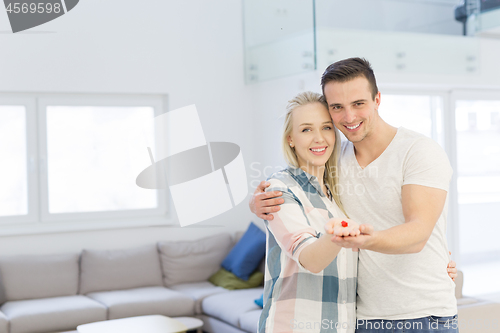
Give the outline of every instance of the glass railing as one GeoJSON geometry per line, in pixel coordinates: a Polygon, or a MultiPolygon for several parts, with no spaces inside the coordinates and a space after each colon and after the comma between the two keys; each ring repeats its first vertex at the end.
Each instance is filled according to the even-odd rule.
{"type": "MultiPolygon", "coordinates": [[[[361,0],[350,2],[328,0],[243,0],[245,55],[245,77],[248,84],[316,70],[322,71],[330,64],[338,60],[354,56],[366,57],[377,71],[404,73],[433,74],[474,75],[479,74],[479,41],[474,38],[462,36],[463,25],[453,19],[454,5],[436,5],[430,2],[416,3],[391,1],[389,6],[371,6],[363,9],[355,4],[361,0]],[[447,17],[443,20],[439,21],[439,17],[447,17]],[[431,14],[430,8],[434,8],[431,14]]],[[[492,24],[485,16],[481,22],[485,27],[492,24]]],[[[485,14],[492,15],[497,10],[491,10],[485,14]]]]}
{"type": "Polygon", "coordinates": [[[490,34],[494,34],[498,37],[500,37],[500,1],[498,1],[498,5],[495,7],[490,7],[486,10],[482,10],[479,16],[477,27],[478,31],[481,35],[490,34]]]}
{"type": "Polygon", "coordinates": [[[243,0],[244,20],[245,62],[245,75],[247,84],[315,70],[316,66],[315,54],[315,43],[314,4],[313,0],[243,0]]]}

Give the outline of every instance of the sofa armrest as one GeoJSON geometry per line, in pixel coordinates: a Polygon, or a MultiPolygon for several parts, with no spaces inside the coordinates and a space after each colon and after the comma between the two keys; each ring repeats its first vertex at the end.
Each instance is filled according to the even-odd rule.
{"type": "Polygon", "coordinates": [[[500,303],[492,303],[488,301],[476,300],[477,302],[461,305],[459,305],[458,310],[459,329],[460,333],[500,333],[500,303]]]}
{"type": "Polygon", "coordinates": [[[458,270],[456,279],[455,280],[456,287],[455,291],[455,295],[457,299],[457,300],[462,298],[463,296],[462,292],[464,279],[463,272],[459,270],[458,270]]]}

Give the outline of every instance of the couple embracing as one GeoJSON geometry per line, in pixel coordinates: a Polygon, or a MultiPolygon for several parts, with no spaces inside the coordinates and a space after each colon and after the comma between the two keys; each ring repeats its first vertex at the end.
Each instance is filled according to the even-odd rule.
{"type": "Polygon", "coordinates": [[[259,333],[336,332],[348,333],[395,332],[458,332],[457,311],[454,280],[457,271],[454,262],[450,262],[446,239],[447,197],[452,170],[444,150],[431,139],[402,127],[396,128],[385,122],[378,114],[381,97],[370,65],[365,59],[351,58],[331,64],[323,74],[321,82],[323,95],[310,92],[301,93],[288,103],[282,139],[282,148],[289,167],[274,174],[257,188],[250,203],[251,210],[265,221],[267,234],[264,306],[259,323],[259,333]],[[339,129],[349,141],[341,143],[339,129]]]}

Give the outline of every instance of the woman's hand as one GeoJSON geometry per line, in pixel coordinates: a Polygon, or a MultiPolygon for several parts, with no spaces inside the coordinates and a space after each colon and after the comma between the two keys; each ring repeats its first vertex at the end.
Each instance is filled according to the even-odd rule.
{"type": "Polygon", "coordinates": [[[331,234],[333,236],[343,237],[344,236],[356,236],[360,235],[359,224],[349,219],[333,218],[326,223],[324,227],[327,234],[331,234]]]}
{"type": "MultiPolygon", "coordinates": [[[[452,260],[450,260],[449,264],[448,262],[447,270],[448,274],[453,281],[455,281],[455,280],[458,275],[458,270],[456,267],[456,262],[455,262],[452,260]]],[[[449,252],[450,254],[451,256],[451,252],[449,252]]]]}

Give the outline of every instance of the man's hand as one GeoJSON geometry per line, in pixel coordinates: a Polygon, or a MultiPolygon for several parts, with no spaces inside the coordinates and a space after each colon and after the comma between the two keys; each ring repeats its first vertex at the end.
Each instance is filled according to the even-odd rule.
{"type": "Polygon", "coordinates": [[[370,231],[363,232],[362,226],[360,225],[361,235],[357,237],[355,241],[347,239],[341,240],[332,240],[337,242],[338,245],[346,247],[356,247],[381,253],[390,254],[402,254],[419,253],[425,246],[443,210],[447,194],[446,190],[413,184],[402,185],[401,196],[404,219],[404,223],[395,226],[384,230],[370,231]]]}
{"type": "Polygon", "coordinates": [[[284,203],[284,199],[278,197],[282,196],[282,192],[278,191],[265,192],[265,189],[270,186],[269,182],[262,181],[256,189],[249,203],[249,207],[252,212],[260,218],[270,221],[275,217],[268,213],[273,213],[279,211],[280,209],[279,205],[284,203]]]}
{"type": "Polygon", "coordinates": [[[326,223],[324,227],[326,233],[340,237],[347,236],[356,236],[360,235],[359,224],[349,219],[333,218],[326,223]],[[342,224],[342,222],[347,223],[347,225],[345,228],[342,224]]]}
{"type": "Polygon", "coordinates": [[[342,236],[334,235],[331,237],[331,241],[340,246],[345,248],[360,249],[366,248],[368,244],[372,241],[375,236],[374,230],[372,225],[367,224],[359,225],[359,232],[361,233],[356,236],[342,236]]]}

